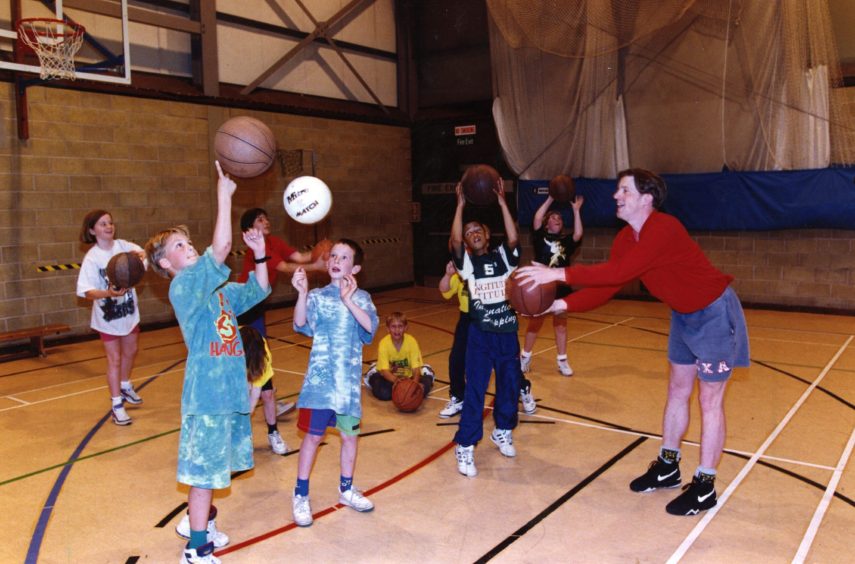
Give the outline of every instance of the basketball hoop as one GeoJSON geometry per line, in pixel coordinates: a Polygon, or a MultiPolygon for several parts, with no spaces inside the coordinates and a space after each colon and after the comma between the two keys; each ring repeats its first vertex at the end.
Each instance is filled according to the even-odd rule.
{"type": "Polygon", "coordinates": [[[16,27],[19,47],[25,47],[37,54],[41,65],[40,77],[44,80],[55,79],[64,79],[75,80],[74,56],[82,46],[85,29],[82,25],[68,21],[46,18],[30,18],[18,20],[16,27]]]}

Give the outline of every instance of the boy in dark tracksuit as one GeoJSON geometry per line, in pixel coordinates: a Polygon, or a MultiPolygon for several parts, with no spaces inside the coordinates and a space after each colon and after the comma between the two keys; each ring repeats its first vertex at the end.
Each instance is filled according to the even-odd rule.
{"type": "Polygon", "coordinates": [[[480,222],[471,221],[464,226],[462,218],[465,202],[461,184],[457,184],[457,206],[451,230],[451,240],[453,260],[461,278],[467,282],[470,297],[469,310],[471,324],[467,340],[466,359],[466,386],[459,428],[453,440],[458,444],[455,450],[459,473],[470,477],[478,475],[474,460],[474,446],[483,436],[482,415],[487,387],[493,370],[496,374],[496,397],[493,414],[496,427],[490,437],[504,456],[512,457],[516,455],[511,432],[517,425],[517,395],[522,382],[524,393],[530,395],[530,384],[522,381],[519,359],[518,324],[516,314],[505,297],[505,282],[518,265],[520,253],[516,226],[505,201],[503,186],[500,179],[496,191],[503,218],[507,240],[490,252],[485,228],[480,222]],[[464,240],[469,251],[464,250],[464,240]]]}

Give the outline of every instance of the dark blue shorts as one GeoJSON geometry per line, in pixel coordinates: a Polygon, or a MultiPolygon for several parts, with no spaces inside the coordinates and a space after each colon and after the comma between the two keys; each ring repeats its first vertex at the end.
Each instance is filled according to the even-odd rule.
{"type": "Polygon", "coordinates": [[[741,304],[735,292],[729,286],[720,296],[708,306],[695,312],[684,314],[672,311],[668,351],[668,358],[672,363],[682,365],[696,364],[698,368],[698,379],[709,382],[718,382],[727,380],[735,367],[749,367],[749,345],[746,324],[741,304]]]}

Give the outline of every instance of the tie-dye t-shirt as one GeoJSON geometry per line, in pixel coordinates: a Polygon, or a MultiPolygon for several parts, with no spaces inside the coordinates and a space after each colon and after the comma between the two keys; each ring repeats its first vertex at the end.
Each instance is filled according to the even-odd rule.
{"type": "Polygon", "coordinates": [[[376,309],[368,292],[357,288],[351,300],[371,317],[371,331],[366,331],[356,320],[341,300],[339,287],[331,284],[322,288],[311,290],[307,298],[307,320],[304,326],[294,326],[295,331],[313,338],[308,367],[297,405],[301,408],[330,409],[337,414],[361,418],[362,351],[364,345],[370,344],[379,324],[376,309]]]}
{"type": "Polygon", "coordinates": [[[169,298],[181,329],[188,352],[182,396],[182,415],[250,413],[246,383],[246,363],[236,317],[266,297],[271,291],[260,288],[252,272],[246,284],[227,283],[231,269],[223,264],[217,264],[210,246],[197,262],[180,271],[170,283],[169,298]]]}

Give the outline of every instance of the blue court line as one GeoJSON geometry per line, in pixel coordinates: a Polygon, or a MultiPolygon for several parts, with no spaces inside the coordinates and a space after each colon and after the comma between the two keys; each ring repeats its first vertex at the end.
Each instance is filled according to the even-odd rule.
{"type": "MultiPolygon", "coordinates": [[[[109,412],[99,420],[80,442],[59,474],[53,486],[41,511],[30,542],[25,560],[25,564],[37,564],[40,550],[46,531],[48,523],[60,492],[75,462],[96,433],[110,417],[111,413],[109,412]]],[[[141,390],[164,373],[183,363],[186,359],[181,359],[145,381],[139,388],[141,390]]]]}

